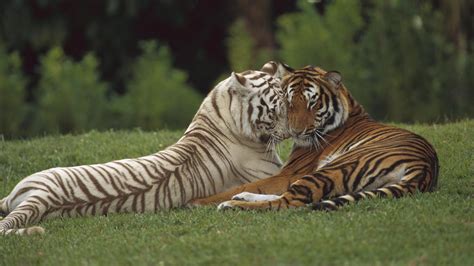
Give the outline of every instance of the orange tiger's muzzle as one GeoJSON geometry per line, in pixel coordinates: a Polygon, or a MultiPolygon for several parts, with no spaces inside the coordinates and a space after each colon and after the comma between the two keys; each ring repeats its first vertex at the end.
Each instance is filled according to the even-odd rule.
{"type": "Polygon", "coordinates": [[[315,115],[313,110],[308,110],[307,105],[306,99],[302,96],[297,96],[292,99],[290,104],[288,104],[288,124],[289,132],[293,137],[297,137],[305,134],[309,131],[314,128],[314,115],[315,115]]]}

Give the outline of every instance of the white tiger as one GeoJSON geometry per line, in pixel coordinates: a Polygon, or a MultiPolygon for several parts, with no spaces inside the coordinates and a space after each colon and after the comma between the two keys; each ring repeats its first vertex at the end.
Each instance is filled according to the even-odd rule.
{"type": "Polygon", "coordinates": [[[226,190],[233,186],[254,181],[277,173],[282,164],[273,147],[268,148],[268,144],[282,139],[286,131],[286,111],[282,99],[283,95],[278,77],[279,65],[270,61],[259,71],[246,71],[240,74],[232,73],[230,77],[219,83],[204,100],[193,120],[181,139],[175,144],[160,152],[147,156],[134,159],[126,159],[100,164],[55,168],[33,174],[20,181],[9,195],[0,201],[0,211],[7,215],[0,223],[0,234],[23,234],[44,233],[44,228],[37,226],[29,226],[48,218],[60,216],[67,217],[90,215],[101,215],[117,212],[150,212],[182,206],[192,199],[209,196],[226,190]]]}

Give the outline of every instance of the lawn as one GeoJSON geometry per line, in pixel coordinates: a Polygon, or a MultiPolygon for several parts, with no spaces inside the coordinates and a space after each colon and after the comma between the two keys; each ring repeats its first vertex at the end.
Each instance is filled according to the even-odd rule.
{"type": "MultiPolygon", "coordinates": [[[[309,211],[305,209],[276,212],[243,212],[239,211],[217,212],[214,208],[180,209],[152,214],[123,214],[100,217],[49,220],[42,224],[46,230],[45,235],[25,237],[13,236],[0,237],[0,265],[168,265],[198,264],[203,265],[318,265],[474,265],[474,120],[465,120],[460,122],[440,125],[400,125],[427,138],[437,149],[441,167],[438,191],[428,194],[419,194],[398,200],[384,199],[367,200],[331,213],[309,211]]],[[[152,133],[137,131],[92,132],[80,135],[50,136],[30,140],[0,141],[0,164],[1,196],[5,196],[22,177],[37,171],[52,167],[105,162],[116,159],[146,155],[162,149],[176,141],[183,132],[162,131],[152,133]]],[[[283,156],[288,155],[289,145],[282,147],[283,156]]]]}

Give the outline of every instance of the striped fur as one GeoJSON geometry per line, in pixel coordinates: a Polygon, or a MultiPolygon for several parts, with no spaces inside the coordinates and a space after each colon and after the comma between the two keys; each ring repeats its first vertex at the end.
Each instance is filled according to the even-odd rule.
{"type": "MultiPolygon", "coordinates": [[[[248,184],[233,190],[265,194],[276,194],[280,197],[271,196],[266,200],[254,201],[255,198],[262,198],[255,195],[241,194],[234,196],[233,200],[221,203],[220,209],[234,208],[247,209],[276,209],[309,206],[316,210],[334,210],[350,202],[355,202],[363,198],[384,197],[399,197],[419,191],[424,192],[432,191],[436,188],[439,164],[436,153],[432,146],[422,137],[403,129],[381,124],[371,119],[361,106],[356,102],[342,83],[341,75],[336,72],[327,72],[319,68],[308,67],[296,71],[282,82],[282,86],[285,91],[288,107],[288,120],[289,132],[295,141],[295,146],[288,162],[279,175],[255,182],[256,185],[248,184]],[[285,180],[278,183],[271,180],[285,180]]],[[[225,192],[211,197],[219,198],[225,192]]]]}
{"type": "Polygon", "coordinates": [[[24,234],[43,233],[44,229],[38,226],[26,227],[48,218],[60,216],[69,217],[132,212],[136,213],[151,212],[182,206],[192,199],[211,195],[237,185],[254,181],[275,173],[281,168],[281,162],[273,147],[268,145],[281,138],[286,127],[284,114],[283,93],[280,87],[280,81],[272,76],[276,72],[272,69],[261,71],[247,71],[241,74],[232,73],[230,77],[217,85],[204,100],[193,120],[181,139],[175,144],[160,152],[147,156],[134,159],[126,159],[100,164],[54,168],[36,173],[21,180],[9,195],[0,201],[0,211],[8,215],[0,223],[0,234],[24,234]]]}

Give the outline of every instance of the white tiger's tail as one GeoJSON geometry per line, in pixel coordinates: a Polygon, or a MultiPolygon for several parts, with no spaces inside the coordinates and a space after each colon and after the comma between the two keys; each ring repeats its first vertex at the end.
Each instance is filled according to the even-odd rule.
{"type": "Polygon", "coordinates": [[[8,213],[6,203],[6,201],[7,197],[6,197],[0,200],[0,219],[4,219],[2,218],[8,215],[8,213]]]}

